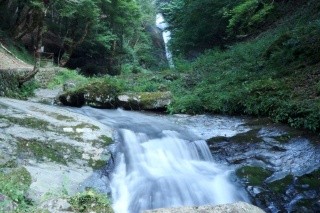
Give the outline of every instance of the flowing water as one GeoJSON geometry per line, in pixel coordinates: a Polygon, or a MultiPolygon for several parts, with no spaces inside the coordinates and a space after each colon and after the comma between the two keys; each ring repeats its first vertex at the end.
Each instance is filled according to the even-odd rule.
{"type": "MultiPolygon", "coordinates": [[[[120,213],[138,213],[144,210],[149,209],[168,207],[187,206],[194,206],[208,204],[217,204],[228,203],[243,200],[249,202],[244,192],[235,186],[229,179],[230,170],[226,169],[221,165],[216,164],[213,160],[209,149],[202,137],[196,134],[197,130],[176,121],[187,120],[177,117],[171,120],[164,116],[149,114],[145,114],[120,110],[103,110],[88,108],[84,107],[81,112],[99,121],[116,129],[116,139],[118,143],[114,159],[115,167],[111,179],[111,187],[114,211],[120,213]]],[[[234,122],[226,121],[225,124],[234,125],[234,122]]]]}
{"type": "Polygon", "coordinates": [[[168,61],[170,69],[174,67],[173,59],[172,58],[172,54],[168,46],[168,44],[171,38],[171,32],[166,28],[168,28],[168,24],[164,19],[163,15],[160,13],[156,15],[156,25],[160,30],[161,28],[163,39],[165,46],[166,57],[168,61]]]}

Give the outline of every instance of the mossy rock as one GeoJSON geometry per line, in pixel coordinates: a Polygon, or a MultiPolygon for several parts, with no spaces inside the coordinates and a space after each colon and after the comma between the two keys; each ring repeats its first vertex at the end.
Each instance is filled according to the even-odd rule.
{"type": "Polygon", "coordinates": [[[316,189],[320,191],[320,169],[319,169],[307,174],[302,176],[298,178],[297,184],[298,182],[301,185],[306,185],[310,188],[312,189],[316,189]]]}
{"type": "Polygon", "coordinates": [[[93,82],[82,87],[74,89],[73,91],[69,91],[65,93],[60,95],[58,99],[64,105],[78,107],[80,107],[86,104],[93,107],[106,108],[117,108],[117,96],[121,90],[117,86],[109,84],[106,82],[93,82]]]}
{"type": "Polygon", "coordinates": [[[79,107],[83,106],[85,103],[84,93],[80,91],[74,91],[72,92],[67,92],[63,94],[61,94],[58,98],[60,102],[64,105],[68,106],[79,107]]]}
{"type": "Polygon", "coordinates": [[[236,170],[236,175],[247,183],[247,185],[256,186],[260,186],[264,183],[265,179],[271,175],[272,173],[271,171],[264,169],[260,167],[250,166],[245,166],[236,170]]]}
{"type": "Polygon", "coordinates": [[[247,132],[238,134],[230,138],[229,140],[233,142],[240,143],[245,143],[250,142],[254,143],[261,142],[263,141],[261,137],[258,136],[259,129],[254,129],[247,132]]]}
{"type": "Polygon", "coordinates": [[[76,159],[80,159],[82,155],[80,151],[79,151],[73,146],[68,144],[58,143],[54,141],[46,141],[48,142],[33,140],[26,140],[22,139],[18,141],[17,147],[18,155],[25,158],[34,158],[38,161],[43,161],[47,159],[47,160],[61,164],[65,165],[69,164],[67,163],[76,159]]]}
{"type": "Polygon", "coordinates": [[[86,85],[87,86],[81,90],[84,92],[84,96],[86,104],[90,106],[102,108],[116,108],[117,106],[117,97],[120,91],[121,90],[117,87],[113,85],[103,82],[96,82],[98,83],[94,83],[86,85]]]}
{"type": "Polygon", "coordinates": [[[100,139],[103,141],[103,145],[107,146],[113,143],[113,139],[107,136],[103,135],[98,138],[100,139]]]}
{"type": "Polygon", "coordinates": [[[216,136],[218,137],[214,137],[207,140],[208,145],[209,144],[212,144],[225,141],[229,141],[229,138],[228,137],[220,136],[216,136]]]}
{"type": "Polygon", "coordinates": [[[69,203],[71,204],[74,211],[77,212],[89,213],[90,212],[97,212],[112,213],[114,212],[111,206],[111,202],[109,200],[106,195],[97,193],[96,191],[90,189],[90,190],[80,193],[74,196],[69,199],[69,203]]]}
{"type": "Polygon", "coordinates": [[[26,192],[29,188],[32,182],[32,178],[30,174],[27,170],[26,168],[22,167],[14,169],[13,169],[8,172],[9,173],[4,173],[0,172],[0,189],[1,193],[7,196],[15,202],[18,203],[22,203],[26,202],[25,198],[25,194],[26,192]]]}
{"type": "Polygon", "coordinates": [[[125,108],[125,109],[136,110],[164,110],[171,102],[172,95],[171,92],[139,92],[135,93],[124,93],[118,96],[118,100],[119,106],[125,108]]]}
{"type": "Polygon", "coordinates": [[[211,138],[207,140],[208,144],[213,143],[225,141],[229,142],[242,143],[252,142],[253,143],[261,142],[263,141],[261,137],[258,136],[259,129],[254,129],[244,133],[240,133],[234,136],[230,137],[226,137],[220,136],[211,138]]]}
{"type": "Polygon", "coordinates": [[[286,176],[282,179],[274,181],[270,183],[268,183],[269,188],[273,191],[277,193],[281,193],[281,194],[285,193],[285,192],[289,185],[290,185],[293,183],[294,177],[292,175],[288,175],[286,176]]]}

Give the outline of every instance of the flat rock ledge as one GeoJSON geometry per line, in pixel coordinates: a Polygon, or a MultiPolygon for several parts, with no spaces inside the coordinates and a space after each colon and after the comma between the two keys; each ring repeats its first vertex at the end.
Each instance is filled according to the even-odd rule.
{"type": "Polygon", "coordinates": [[[108,190],[108,180],[106,176],[100,175],[100,171],[106,164],[110,158],[110,154],[107,148],[112,142],[113,129],[102,124],[86,116],[71,111],[66,108],[51,106],[42,104],[5,98],[0,98],[0,170],[2,169],[15,175],[16,168],[25,171],[26,176],[30,177],[30,186],[27,193],[27,198],[39,204],[44,198],[49,197],[55,198],[67,192],[68,195],[73,195],[84,190],[87,187],[108,190]]]}
{"type": "Polygon", "coordinates": [[[265,213],[263,210],[253,205],[243,202],[238,202],[230,204],[225,204],[213,206],[206,205],[208,206],[191,207],[187,207],[167,208],[151,210],[144,211],[144,213],[265,213]]]}

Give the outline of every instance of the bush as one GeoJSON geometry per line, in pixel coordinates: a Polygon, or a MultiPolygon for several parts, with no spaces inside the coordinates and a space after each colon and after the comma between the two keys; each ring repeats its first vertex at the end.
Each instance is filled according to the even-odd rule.
{"type": "Polygon", "coordinates": [[[69,201],[70,202],[72,206],[74,211],[83,213],[96,212],[113,213],[113,210],[110,202],[106,195],[97,193],[96,191],[90,189],[84,192],[78,194],[70,198],[69,201]]]}

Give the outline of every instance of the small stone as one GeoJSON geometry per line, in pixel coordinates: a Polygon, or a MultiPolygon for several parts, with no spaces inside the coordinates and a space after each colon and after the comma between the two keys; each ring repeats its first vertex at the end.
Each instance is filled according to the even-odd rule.
{"type": "Polygon", "coordinates": [[[76,132],[79,133],[89,133],[93,132],[93,130],[89,128],[76,128],[76,132]]]}
{"type": "Polygon", "coordinates": [[[74,132],[73,128],[63,128],[64,133],[65,132],[70,132],[68,133],[73,132],[74,132]]]}
{"type": "Polygon", "coordinates": [[[62,213],[72,212],[72,208],[70,204],[67,200],[59,198],[58,199],[54,199],[43,202],[40,206],[40,210],[41,209],[45,210],[51,213],[57,213],[64,212],[62,213]]]}
{"type": "Polygon", "coordinates": [[[0,194],[0,212],[14,212],[15,208],[16,210],[17,204],[14,202],[8,197],[6,195],[0,194]]]}

